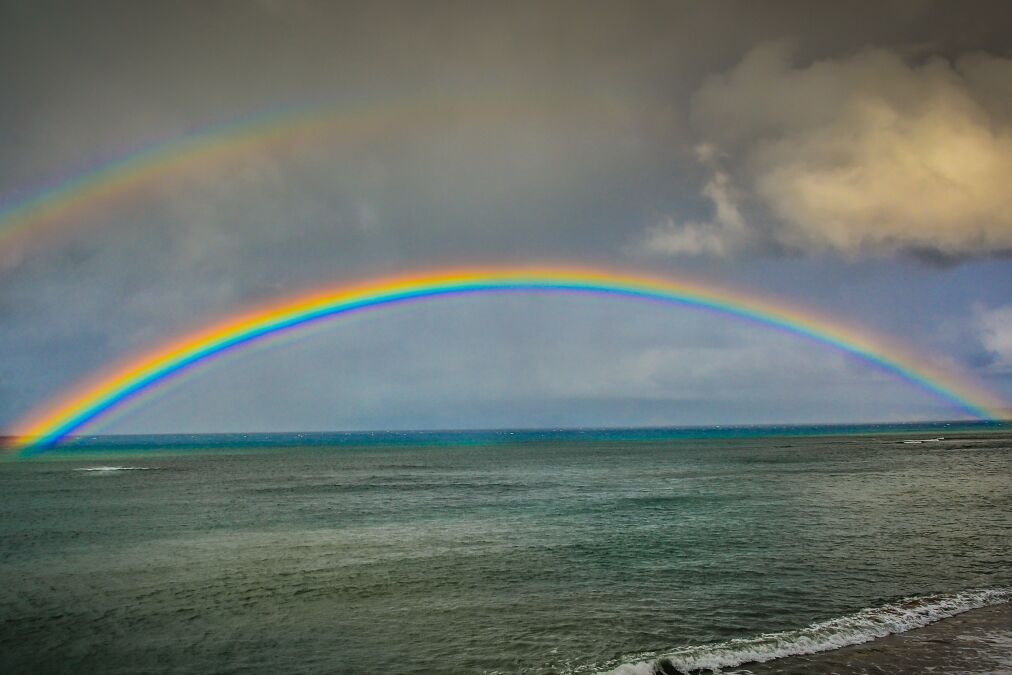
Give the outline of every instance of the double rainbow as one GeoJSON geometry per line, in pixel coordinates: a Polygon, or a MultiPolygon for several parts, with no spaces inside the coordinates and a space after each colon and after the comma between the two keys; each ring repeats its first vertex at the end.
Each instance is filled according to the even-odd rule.
{"type": "Polygon", "coordinates": [[[351,313],[446,296],[506,292],[554,292],[614,296],[710,310],[786,331],[861,358],[948,401],[966,413],[981,419],[1004,419],[1004,402],[993,394],[898,345],[842,325],[806,309],[799,309],[729,289],[717,289],[686,281],[675,281],[607,270],[553,266],[541,267],[486,267],[391,278],[328,289],[281,301],[231,318],[191,334],[133,360],[105,374],[42,411],[14,429],[18,438],[13,445],[27,455],[58,444],[72,434],[77,434],[104,415],[187,370],[218,356],[307,324],[351,313]]]}

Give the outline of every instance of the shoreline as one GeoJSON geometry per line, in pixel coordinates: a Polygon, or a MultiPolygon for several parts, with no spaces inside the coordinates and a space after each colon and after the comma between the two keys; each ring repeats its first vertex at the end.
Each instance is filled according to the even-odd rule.
{"type": "Polygon", "coordinates": [[[936,672],[1012,673],[1012,588],[964,590],[953,594],[908,597],[892,603],[864,609],[791,630],[765,633],[721,642],[682,647],[662,654],[643,654],[603,673],[609,675],[701,675],[705,673],[733,673],[740,675],[827,673],[854,675],[869,673],[913,673],[936,672]]]}
{"type": "Polygon", "coordinates": [[[746,675],[800,674],[818,672],[852,675],[867,673],[920,673],[929,672],[960,673],[997,673],[1012,672],[1012,604],[1008,602],[967,611],[922,627],[861,643],[813,654],[786,657],[763,663],[746,664],[725,672],[746,675]]]}

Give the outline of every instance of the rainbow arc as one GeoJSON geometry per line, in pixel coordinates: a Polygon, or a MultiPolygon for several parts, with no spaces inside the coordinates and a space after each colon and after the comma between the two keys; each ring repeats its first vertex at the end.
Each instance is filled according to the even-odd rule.
{"type": "Polygon", "coordinates": [[[708,310],[782,330],[858,357],[927,391],[974,417],[989,420],[1004,419],[1005,404],[1001,399],[961,375],[945,370],[907,347],[842,324],[809,310],[734,290],[716,288],[689,281],[678,281],[607,270],[552,265],[537,267],[490,267],[445,270],[434,273],[395,277],[321,290],[273,303],[227,319],[173,341],[96,377],[89,383],[49,405],[15,428],[16,446],[25,456],[51,447],[84,430],[132,399],[149,394],[158,386],[217,357],[316,322],[348,314],[443,297],[486,293],[519,292],[575,293],[617,297],[708,310]]]}

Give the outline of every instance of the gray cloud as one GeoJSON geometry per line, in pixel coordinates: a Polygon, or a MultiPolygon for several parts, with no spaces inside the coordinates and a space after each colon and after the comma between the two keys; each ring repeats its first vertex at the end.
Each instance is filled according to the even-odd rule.
{"type": "Polygon", "coordinates": [[[183,420],[196,430],[339,429],[630,425],[753,422],[772,419],[813,422],[844,418],[876,418],[884,408],[897,418],[933,417],[948,407],[915,387],[882,374],[866,364],[796,337],[766,330],[742,330],[741,321],[691,310],[596,298],[499,296],[444,300],[336,321],[281,345],[230,356],[162,394],[105,429],[118,432],[171,431],[183,420]]]}

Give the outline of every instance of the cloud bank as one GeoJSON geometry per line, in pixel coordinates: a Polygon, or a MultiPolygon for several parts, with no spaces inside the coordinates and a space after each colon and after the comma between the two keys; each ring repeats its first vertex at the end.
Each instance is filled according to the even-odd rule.
{"type": "Polygon", "coordinates": [[[701,159],[711,172],[703,193],[715,207],[712,223],[669,223],[648,233],[647,248],[660,253],[724,254],[746,243],[749,235],[790,251],[838,253],[850,258],[912,252],[946,260],[1012,252],[1012,60],[981,53],[966,54],[951,61],[935,57],[914,64],[888,49],[866,49],[845,58],[822,60],[800,67],[791,63],[789,47],[780,43],[764,43],[754,48],[731,71],[707,78],[692,98],[693,127],[711,150],[701,159]],[[732,173],[714,167],[711,157],[719,150],[732,173]],[[738,196],[728,190],[731,184],[738,185],[738,196]]]}

